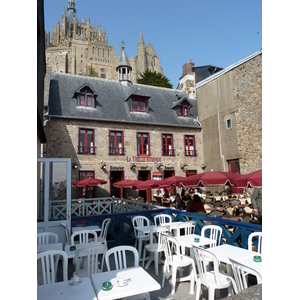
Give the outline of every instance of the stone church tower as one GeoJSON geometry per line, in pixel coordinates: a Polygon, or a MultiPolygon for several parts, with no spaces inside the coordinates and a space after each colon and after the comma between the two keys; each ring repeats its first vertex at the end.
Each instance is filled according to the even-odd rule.
{"type": "MultiPolygon", "coordinates": [[[[105,29],[102,31],[99,21],[98,27],[92,26],[89,16],[86,21],[77,19],[77,14],[75,6],[75,0],[69,0],[67,11],[64,7],[61,19],[61,26],[58,20],[52,31],[51,40],[49,31],[46,34],[46,59],[47,69],[55,72],[66,73],[81,75],[89,75],[92,68],[98,75],[98,77],[103,78],[118,80],[118,74],[116,69],[120,60],[121,52],[119,57],[115,52],[114,46],[109,45],[105,29]]],[[[138,52],[136,56],[128,59],[132,69],[131,78],[132,82],[136,82],[136,78],[147,69],[161,73],[163,76],[163,70],[159,57],[150,42],[145,47],[144,39],[140,30],[138,42],[138,52]]]]}

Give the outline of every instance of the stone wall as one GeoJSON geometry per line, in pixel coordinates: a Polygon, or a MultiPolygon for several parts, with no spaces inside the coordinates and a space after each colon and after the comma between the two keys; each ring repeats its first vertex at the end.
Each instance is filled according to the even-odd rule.
{"type": "Polygon", "coordinates": [[[262,53],[232,71],[234,100],[239,109],[235,112],[239,154],[241,154],[240,165],[241,169],[241,173],[245,174],[262,168],[262,53]]]}
{"type": "Polygon", "coordinates": [[[240,164],[240,173],[245,174],[256,170],[262,168],[262,57],[261,53],[240,64],[201,86],[197,87],[198,117],[203,126],[202,135],[204,160],[207,165],[207,170],[217,170],[228,171],[228,167],[227,162],[234,159],[238,159],[240,164]],[[228,128],[227,122],[229,119],[232,127],[228,128]]]}
{"type": "Polygon", "coordinates": [[[151,179],[154,172],[163,172],[166,170],[174,170],[175,174],[179,176],[186,176],[186,170],[180,168],[184,162],[188,165],[187,170],[194,170],[198,173],[202,172],[201,166],[203,163],[201,133],[200,129],[186,129],[178,127],[164,127],[152,125],[113,124],[108,122],[100,122],[79,120],[61,119],[52,117],[46,126],[47,136],[47,157],[70,157],[73,163],[77,164],[78,168],[72,170],[72,181],[78,180],[78,170],[91,171],[95,171],[95,177],[107,180],[107,184],[101,186],[109,193],[110,189],[110,170],[124,169],[124,178],[129,179],[137,179],[137,174],[139,170],[151,170],[151,179]],[[77,154],[79,128],[94,129],[94,138],[96,149],[94,155],[77,154]],[[125,155],[117,156],[109,155],[109,130],[120,131],[124,131],[124,139],[125,155]],[[150,133],[150,156],[145,158],[145,161],[139,161],[141,156],[137,156],[137,147],[136,132],[146,132],[150,133]],[[162,133],[166,133],[173,134],[173,140],[175,152],[175,156],[162,156],[162,133]],[[184,155],[184,135],[195,135],[197,157],[188,157],[184,155]],[[154,161],[160,161],[163,165],[162,169],[158,169],[154,161]],[[101,161],[106,162],[106,170],[101,170],[101,161]],[[137,166],[134,170],[130,169],[130,165],[133,161],[137,166]]]}

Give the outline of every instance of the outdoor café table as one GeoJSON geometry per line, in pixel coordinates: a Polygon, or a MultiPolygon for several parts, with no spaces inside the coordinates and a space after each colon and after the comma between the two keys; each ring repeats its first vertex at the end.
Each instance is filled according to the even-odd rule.
{"type": "Polygon", "coordinates": [[[92,230],[97,232],[97,233],[101,232],[101,228],[97,225],[91,225],[89,226],[76,226],[72,227],[72,233],[83,230],[92,230]]]}
{"type": "Polygon", "coordinates": [[[208,238],[204,237],[200,235],[194,234],[191,234],[187,235],[175,236],[175,238],[178,242],[182,249],[182,253],[185,254],[185,247],[190,249],[190,254],[192,258],[194,255],[192,250],[191,252],[191,248],[194,246],[201,247],[208,246],[213,243],[215,243],[215,242],[208,238]],[[195,237],[197,239],[198,237],[199,241],[200,242],[195,242],[195,237]]]}
{"type": "MultiPolygon", "coordinates": [[[[76,250],[82,249],[86,247],[97,245],[101,245],[103,248],[103,254],[105,250],[105,245],[101,242],[89,242],[91,243],[83,244],[65,245],[65,249],[64,250],[66,253],[68,257],[68,259],[76,257],[75,256],[76,250]],[[69,249],[73,246],[77,247],[76,248],[75,250],[71,250],[69,249]]],[[[84,256],[84,253],[82,253],[82,256],[84,256]]]]}
{"type": "Polygon", "coordinates": [[[97,300],[96,295],[89,277],[81,278],[81,282],[77,284],[72,285],[70,281],[66,281],[58,282],[52,284],[42,285],[37,286],[37,300],[58,300],[56,299],[65,300],[80,300],[84,299],[89,300],[97,300]]]}
{"type": "MultiPolygon", "coordinates": [[[[165,226],[169,229],[173,231],[174,229],[174,235],[177,236],[178,234],[177,229],[178,225],[182,224],[184,222],[178,221],[180,222],[176,222],[166,223],[159,226],[165,226]]],[[[157,225],[150,225],[148,226],[140,226],[136,227],[136,229],[144,234],[150,234],[151,229],[157,227],[157,225]]]]}
{"type": "Polygon", "coordinates": [[[116,270],[99,273],[92,274],[91,279],[95,292],[97,296],[98,300],[109,300],[127,297],[145,293],[161,289],[160,284],[153,278],[141,267],[134,267],[121,270],[116,270]],[[107,281],[111,281],[112,287],[110,290],[102,290],[102,284],[107,281]],[[120,287],[117,282],[120,275],[128,282],[125,286],[120,287]]]}
{"type": "Polygon", "coordinates": [[[215,243],[216,242],[211,240],[211,239],[204,237],[200,235],[194,234],[190,234],[186,235],[177,236],[174,238],[178,241],[179,245],[190,248],[192,248],[192,246],[198,246],[202,247],[204,246],[208,246],[213,243],[215,243]],[[195,242],[195,238],[199,238],[199,242],[195,242]]]}
{"type": "Polygon", "coordinates": [[[53,250],[62,250],[62,243],[51,243],[49,244],[37,245],[37,253],[44,251],[53,250]]]}
{"type": "Polygon", "coordinates": [[[227,272],[232,273],[230,265],[229,257],[253,269],[259,273],[262,277],[262,262],[255,262],[253,258],[255,257],[253,256],[259,255],[262,257],[258,252],[256,252],[236,246],[228,245],[229,244],[225,244],[218,246],[207,249],[216,256],[219,261],[224,263],[227,264],[227,272]]]}

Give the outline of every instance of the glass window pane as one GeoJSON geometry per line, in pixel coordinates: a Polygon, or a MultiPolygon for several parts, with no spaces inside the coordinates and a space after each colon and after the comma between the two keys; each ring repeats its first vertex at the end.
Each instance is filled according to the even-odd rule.
{"type": "Polygon", "coordinates": [[[66,219],[66,210],[67,202],[66,198],[67,190],[66,184],[67,174],[67,162],[53,162],[50,163],[49,194],[49,220],[57,220],[66,219]]]}
{"type": "Polygon", "coordinates": [[[146,103],[144,101],[140,101],[140,111],[145,111],[146,109],[146,103]]]}
{"type": "Polygon", "coordinates": [[[44,217],[45,193],[45,163],[43,162],[38,162],[37,170],[37,174],[39,179],[37,189],[37,221],[40,222],[44,221],[44,217]]]}
{"type": "Polygon", "coordinates": [[[138,101],[133,100],[133,110],[136,111],[138,110],[138,101]]]}

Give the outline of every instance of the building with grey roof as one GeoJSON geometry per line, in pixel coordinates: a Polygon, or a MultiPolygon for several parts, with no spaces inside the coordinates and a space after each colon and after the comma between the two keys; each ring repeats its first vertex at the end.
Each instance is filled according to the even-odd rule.
{"type": "MultiPolygon", "coordinates": [[[[175,175],[183,176],[200,172],[203,164],[201,133],[202,126],[197,117],[197,100],[189,99],[183,91],[132,83],[131,78],[131,72],[123,46],[121,56],[125,60],[116,67],[119,77],[119,81],[69,74],[52,72],[50,76],[48,108],[49,119],[46,126],[47,142],[46,157],[71,157],[73,165],[72,182],[87,176],[104,179],[109,183],[95,188],[90,195],[85,194],[77,195],[77,189],[73,188],[72,197],[85,196],[98,196],[110,194],[117,196],[125,196],[122,191],[113,187],[113,183],[122,179],[140,179],[163,178],[175,175]]],[[[150,193],[144,193],[144,199],[150,201],[150,193]]]]}

